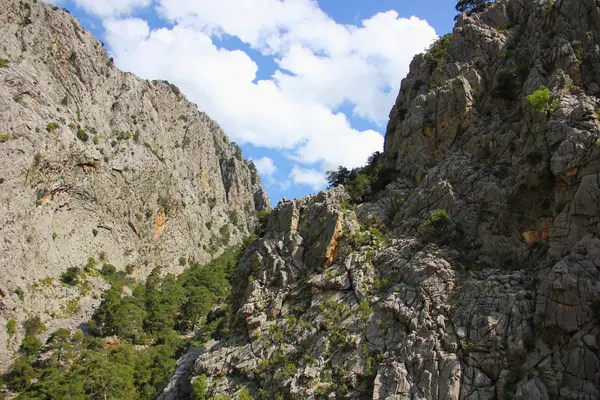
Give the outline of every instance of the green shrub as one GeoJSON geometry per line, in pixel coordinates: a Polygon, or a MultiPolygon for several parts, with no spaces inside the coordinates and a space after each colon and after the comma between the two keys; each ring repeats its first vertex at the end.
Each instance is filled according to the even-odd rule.
{"type": "Polygon", "coordinates": [[[261,235],[265,232],[271,212],[267,210],[260,210],[262,211],[257,211],[258,227],[258,234],[261,235]]]}
{"type": "Polygon", "coordinates": [[[393,181],[395,174],[393,170],[383,167],[383,154],[376,152],[369,157],[367,166],[350,170],[342,166],[338,167],[337,171],[330,171],[326,172],[326,177],[329,187],[336,187],[343,184],[351,198],[351,202],[356,204],[374,199],[375,195],[382,190],[393,181]]]}
{"type": "Polygon", "coordinates": [[[220,240],[222,245],[224,246],[228,244],[230,240],[231,233],[229,224],[224,224],[219,230],[221,236],[220,240]]]}
{"type": "Polygon", "coordinates": [[[240,223],[238,213],[234,210],[227,212],[227,214],[229,219],[232,224],[237,227],[239,224],[240,223]]]}
{"type": "Polygon", "coordinates": [[[14,336],[16,333],[16,320],[12,319],[9,319],[7,323],[7,335],[10,337],[14,336]]]}
{"type": "Polygon", "coordinates": [[[8,61],[4,59],[0,58],[0,68],[7,68],[8,66],[8,61]]]}
{"type": "Polygon", "coordinates": [[[197,377],[192,383],[193,391],[192,400],[207,400],[208,380],[204,374],[197,377]]]}
{"type": "Polygon", "coordinates": [[[84,142],[86,142],[89,140],[89,136],[86,132],[86,131],[80,128],[79,128],[77,132],[77,138],[80,140],[84,142]]]}
{"type": "Polygon", "coordinates": [[[533,112],[544,114],[554,108],[557,104],[557,100],[551,102],[551,94],[549,89],[545,86],[541,86],[540,88],[527,97],[528,100],[533,112]]]}
{"type": "Polygon", "coordinates": [[[92,138],[93,143],[97,145],[99,142],[99,138],[97,135],[92,138]]]}
{"type": "Polygon", "coordinates": [[[32,381],[35,376],[35,371],[31,365],[30,358],[25,356],[24,356],[17,359],[12,365],[9,370],[7,375],[5,376],[5,380],[8,386],[15,391],[20,391],[25,389],[30,386],[32,381]]]}
{"type": "Polygon", "coordinates": [[[296,366],[292,363],[288,361],[288,362],[284,363],[276,372],[274,376],[275,380],[283,380],[288,379],[294,377],[297,371],[296,366]]]}
{"type": "Polygon", "coordinates": [[[434,210],[418,229],[424,240],[428,242],[445,242],[454,238],[456,234],[456,231],[453,224],[448,215],[446,210],[434,210]]]}
{"type": "Polygon", "coordinates": [[[258,178],[258,172],[256,167],[253,161],[251,161],[247,164],[251,174],[251,182],[254,186],[257,182],[258,178]]]}
{"type": "Polygon", "coordinates": [[[30,356],[36,356],[39,351],[41,347],[41,342],[32,334],[27,334],[24,339],[21,345],[21,350],[23,354],[30,356]]]}
{"type": "Polygon", "coordinates": [[[359,318],[364,322],[368,321],[372,314],[373,314],[373,310],[370,305],[369,301],[365,299],[360,302],[358,311],[359,313],[359,318]]]}
{"type": "Polygon", "coordinates": [[[499,73],[497,83],[491,93],[493,97],[502,98],[506,100],[513,101],[517,100],[517,96],[519,88],[519,85],[517,77],[512,71],[504,70],[499,73]]]}
{"type": "Polygon", "coordinates": [[[13,138],[11,134],[0,134],[0,143],[6,142],[7,141],[13,138]]]}
{"type": "Polygon", "coordinates": [[[57,126],[55,123],[51,123],[51,122],[47,124],[47,128],[46,129],[49,133],[53,133],[56,130],[57,126]]]}
{"type": "Polygon", "coordinates": [[[101,271],[102,274],[107,277],[115,275],[117,272],[116,267],[113,265],[106,263],[104,263],[102,268],[101,271]]]}
{"type": "Polygon", "coordinates": [[[238,146],[235,142],[231,142],[232,147],[233,145],[235,157],[240,161],[242,161],[243,158],[242,151],[239,145],[238,146]]]}
{"type": "Polygon", "coordinates": [[[238,395],[238,400],[253,400],[253,396],[251,395],[249,390],[247,387],[243,387],[240,391],[238,395]]]}
{"type": "Polygon", "coordinates": [[[43,332],[46,328],[44,324],[42,322],[40,317],[39,316],[35,316],[28,319],[23,323],[23,327],[25,330],[26,334],[30,335],[39,334],[43,332]]]}
{"type": "Polygon", "coordinates": [[[446,56],[450,48],[451,41],[454,35],[450,34],[446,34],[439,39],[430,46],[425,55],[425,60],[433,62],[437,64],[443,64],[446,60],[446,56]]]}
{"type": "Polygon", "coordinates": [[[76,267],[69,267],[61,276],[61,281],[65,284],[72,286],[74,286],[79,283],[79,277],[81,272],[80,268],[76,267]]]}
{"type": "Polygon", "coordinates": [[[463,12],[468,14],[466,15],[470,15],[474,13],[478,13],[482,11],[486,8],[487,4],[487,0],[459,0],[455,7],[457,11],[463,13],[463,12]]]}

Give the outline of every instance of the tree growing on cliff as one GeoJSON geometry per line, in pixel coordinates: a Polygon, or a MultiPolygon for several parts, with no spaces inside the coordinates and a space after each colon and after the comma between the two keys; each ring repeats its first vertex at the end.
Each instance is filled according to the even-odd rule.
{"type": "Polygon", "coordinates": [[[458,12],[470,14],[480,12],[484,10],[487,4],[487,0],[459,0],[455,7],[458,12]]]}

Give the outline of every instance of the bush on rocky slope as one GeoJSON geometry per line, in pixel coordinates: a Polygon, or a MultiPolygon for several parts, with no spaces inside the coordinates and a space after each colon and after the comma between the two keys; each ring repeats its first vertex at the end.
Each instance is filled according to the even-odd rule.
{"type": "Polygon", "coordinates": [[[382,153],[376,152],[369,157],[367,165],[363,167],[355,168],[350,170],[345,167],[341,166],[335,171],[327,171],[326,178],[330,188],[343,185],[346,189],[351,198],[351,202],[357,204],[371,199],[387,185],[393,180],[394,175],[392,170],[387,168],[382,165],[382,153]]]}

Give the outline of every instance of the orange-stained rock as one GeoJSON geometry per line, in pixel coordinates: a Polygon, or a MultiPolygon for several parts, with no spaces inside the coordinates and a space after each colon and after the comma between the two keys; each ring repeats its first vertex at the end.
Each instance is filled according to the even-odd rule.
{"type": "Polygon", "coordinates": [[[165,213],[163,209],[160,209],[156,216],[154,224],[154,237],[152,238],[156,239],[161,235],[164,230],[166,219],[165,213]]]}

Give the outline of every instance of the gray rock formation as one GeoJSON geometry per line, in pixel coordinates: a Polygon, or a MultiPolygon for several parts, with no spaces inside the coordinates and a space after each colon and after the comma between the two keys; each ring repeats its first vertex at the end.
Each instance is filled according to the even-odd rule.
{"type": "Polygon", "coordinates": [[[479,14],[459,16],[452,36],[439,43],[433,53],[416,56],[391,113],[384,151],[385,164],[397,172],[397,179],[372,202],[349,208],[342,188],[297,201],[280,203],[270,218],[266,235],[247,250],[239,266],[233,290],[230,321],[231,335],[197,359],[194,374],[208,377],[209,395],[226,394],[236,396],[246,386],[260,398],[313,399],[600,399],[600,236],[600,4],[593,0],[536,1],[499,0],[479,14]],[[527,98],[537,91],[539,103],[527,98]],[[551,95],[544,99],[543,85],[551,95]]]}
{"type": "Polygon", "coordinates": [[[82,267],[90,257],[107,261],[143,280],[155,265],[165,265],[170,272],[180,272],[192,261],[206,262],[226,247],[240,242],[255,225],[255,211],[270,208],[270,202],[255,171],[246,164],[238,147],[230,142],[219,126],[167,82],[145,81],[116,69],[100,42],[65,11],[42,3],[1,0],[0,6],[0,312],[0,370],[5,367],[19,344],[22,332],[13,337],[6,335],[8,321],[15,318],[18,327],[26,317],[40,314],[50,328],[54,323],[49,320],[66,319],[62,325],[73,326],[71,315],[92,310],[86,303],[97,304],[103,283],[91,281],[92,291],[84,294],[77,289],[63,287],[56,281],[68,267],[82,267]]]}

